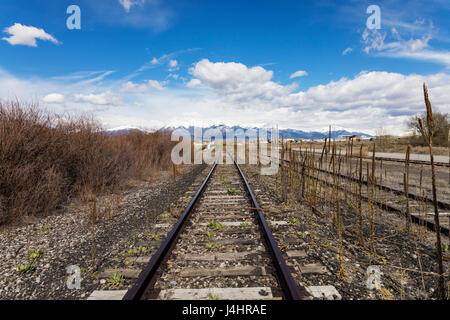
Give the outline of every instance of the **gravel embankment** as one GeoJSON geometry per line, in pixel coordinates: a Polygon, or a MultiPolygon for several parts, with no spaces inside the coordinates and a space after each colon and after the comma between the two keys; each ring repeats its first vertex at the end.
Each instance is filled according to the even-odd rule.
{"type": "MultiPolygon", "coordinates": [[[[112,266],[123,253],[134,247],[148,235],[149,229],[148,220],[152,213],[161,214],[168,209],[173,199],[177,199],[186,192],[197,177],[205,173],[205,165],[189,167],[184,174],[178,177],[175,195],[173,195],[173,180],[165,173],[155,182],[140,182],[124,191],[119,205],[114,211],[112,217],[101,222],[95,226],[95,264],[92,263],[92,227],[87,218],[86,210],[79,202],[74,201],[54,215],[39,219],[29,224],[5,228],[0,231],[0,257],[0,299],[85,299],[92,291],[101,288],[100,279],[95,275],[107,266],[112,266]],[[80,290],[68,290],[66,283],[68,276],[66,268],[72,265],[80,266],[82,281],[80,290]],[[17,273],[16,268],[31,261],[34,268],[26,273],[17,273]],[[38,249],[42,250],[38,258],[30,261],[30,251],[38,249]]],[[[112,196],[99,197],[99,203],[107,204],[113,202],[112,196]]]]}

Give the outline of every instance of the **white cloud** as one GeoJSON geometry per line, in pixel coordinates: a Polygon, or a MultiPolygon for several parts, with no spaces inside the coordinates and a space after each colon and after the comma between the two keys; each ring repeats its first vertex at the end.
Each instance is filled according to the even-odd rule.
{"type": "Polygon", "coordinates": [[[391,30],[392,37],[397,40],[401,40],[401,37],[399,33],[395,27],[394,26],[391,30]]]}
{"type": "Polygon", "coordinates": [[[80,102],[86,102],[95,105],[117,105],[121,103],[121,101],[120,97],[114,94],[109,91],[99,94],[91,94],[87,95],[81,94],[76,94],[74,95],[75,101],[80,102]]]}
{"type": "Polygon", "coordinates": [[[354,50],[350,47],[346,48],[342,53],[342,55],[346,55],[352,52],[354,50]]]}
{"type": "Polygon", "coordinates": [[[378,51],[382,50],[384,46],[384,42],[386,37],[386,33],[383,33],[379,32],[375,29],[374,31],[370,31],[366,28],[362,35],[362,39],[364,44],[366,45],[363,50],[365,52],[368,54],[373,50],[378,50],[378,51]]]}
{"type": "Polygon", "coordinates": [[[438,50],[430,48],[429,43],[431,36],[426,36],[422,38],[412,38],[408,40],[404,40],[398,37],[396,41],[389,42],[385,42],[386,37],[386,33],[382,33],[378,31],[370,31],[366,30],[363,35],[363,42],[366,46],[362,50],[368,54],[373,53],[380,56],[396,58],[405,58],[417,60],[433,62],[445,65],[450,68],[450,51],[442,50],[438,50]]]}
{"type": "Polygon", "coordinates": [[[431,38],[429,35],[428,37],[421,39],[411,39],[406,43],[411,52],[415,52],[417,51],[425,48],[428,47],[428,43],[431,38]]]}
{"type": "Polygon", "coordinates": [[[176,60],[170,60],[169,63],[169,71],[171,72],[175,71],[179,69],[178,65],[178,61],[176,60]]]}
{"type": "Polygon", "coordinates": [[[61,44],[53,36],[47,33],[42,29],[37,28],[32,26],[25,26],[19,23],[16,23],[12,26],[4,29],[4,32],[9,34],[9,37],[3,37],[2,39],[6,41],[12,45],[24,45],[33,47],[37,47],[36,39],[53,42],[55,44],[61,44]]]}
{"type": "Polygon", "coordinates": [[[294,92],[291,85],[283,86],[272,82],[272,72],[262,69],[248,68],[242,64],[234,63],[213,63],[208,60],[201,60],[190,71],[195,77],[188,82],[187,87],[192,88],[209,88],[218,97],[217,104],[222,110],[239,109],[239,118],[244,120],[240,113],[245,109],[253,111],[253,121],[276,121],[286,127],[299,127],[295,123],[301,123],[302,127],[313,129],[331,124],[370,132],[379,127],[384,127],[394,134],[402,133],[408,116],[420,112],[424,109],[423,102],[422,83],[426,82],[433,93],[433,104],[444,112],[450,111],[450,103],[447,96],[446,90],[450,90],[450,75],[440,74],[424,76],[414,74],[408,75],[386,72],[363,72],[351,79],[346,78],[313,87],[305,91],[294,92]],[[273,110],[286,110],[290,110],[287,119],[274,115],[273,110]]]}
{"type": "Polygon", "coordinates": [[[413,22],[406,22],[393,18],[396,14],[385,12],[385,17],[382,22],[386,29],[376,30],[371,30],[365,29],[362,35],[361,41],[363,45],[363,51],[368,54],[385,57],[411,59],[441,64],[450,67],[450,50],[433,48],[430,44],[430,40],[433,39],[435,43],[442,42],[446,44],[448,39],[439,35],[439,29],[435,27],[431,19],[427,25],[425,19],[417,19],[413,22]]]}
{"type": "MultiPolygon", "coordinates": [[[[144,71],[149,69],[153,69],[158,67],[162,65],[162,64],[169,63],[169,67],[170,67],[170,63],[174,64],[176,62],[170,62],[172,61],[176,61],[177,65],[176,69],[178,70],[178,63],[179,62],[174,59],[173,58],[181,54],[190,53],[201,49],[197,48],[190,48],[188,49],[180,50],[170,53],[161,55],[159,58],[153,57],[153,59],[147,62],[132,73],[124,78],[125,80],[129,80],[135,77],[144,71]]],[[[171,70],[169,69],[169,71],[173,71],[171,70]]]]}
{"type": "Polygon", "coordinates": [[[128,14],[133,6],[136,6],[141,5],[145,3],[145,0],[119,0],[119,2],[123,7],[128,14]]]}
{"type": "Polygon", "coordinates": [[[197,63],[188,71],[195,77],[186,84],[189,88],[198,87],[203,87],[212,89],[215,93],[219,95],[224,102],[231,107],[245,108],[257,103],[260,108],[271,109],[275,105],[284,103],[282,100],[292,91],[298,86],[295,84],[284,86],[272,81],[273,73],[259,66],[249,68],[243,64],[232,62],[227,63],[223,62],[212,63],[207,59],[203,59],[197,63]]]}
{"type": "Polygon", "coordinates": [[[156,80],[147,80],[145,83],[141,84],[137,84],[130,81],[129,81],[125,83],[121,86],[120,92],[133,93],[145,93],[152,89],[158,90],[161,91],[166,89],[164,86],[168,81],[169,80],[160,82],[156,80]]]}
{"type": "MultiPolygon", "coordinates": [[[[64,95],[64,103],[46,105],[59,113],[69,112],[76,113],[92,112],[106,127],[137,126],[157,128],[170,124],[181,125],[208,125],[222,123],[230,125],[238,124],[245,126],[278,125],[282,128],[291,128],[307,130],[324,130],[328,125],[372,133],[379,127],[383,127],[392,134],[401,134],[406,132],[405,122],[409,116],[425,110],[423,99],[422,82],[427,83],[433,108],[442,112],[450,112],[450,102],[447,95],[450,90],[450,75],[442,73],[431,75],[405,74],[377,71],[366,71],[349,78],[344,78],[319,85],[300,91],[290,84],[284,85],[274,82],[272,72],[260,67],[251,68],[239,63],[213,63],[206,59],[195,64],[191,71],[192,77],[184,89],[167,87],[167,82],[154,80],[137,83],[110,80],[86,84],[85,78],[75,80],[43,79],[34,77],[20,78],[7,73],[0,69],[0,97],[30,101],[35,97],[46,97],[49,92],[64,95]],[[115,93],[122,90],[128,93],[121,96],[115,93]],[[144,91],[144,85],[148,90],[144,91]]],[[[89,73],[89,77],[95,77],[103,72],[89,73]]]]}
{"type": "Polygon", "coordinates": [[[169,65],[171,68],[174,68],[178,66],[178,61],[176,60],[170,60],[169,65]]]}
{"type": "Polygon", "coordinates": [[[196,78],[192,79],[186,84],[187,87],[192,88],[198,87],[201,86],[201,81],[198,79],[194,79],[196,78]]]}
{"type": "Polygon", "coordinates": [[[297,77],[301,77],[306,76],[309,74],[306,71],[300,70],[290,75],[290,79],[296,78],[297,77]]]}
{"type": "Polygon", "coordinates": [[[164,82],[160,82],[156,80],[148,80],[148,87],[154,89],[161,91],[162,90],[167,89],[164,86],[165,83],[164,82]]]}
{"type": "Polygon", "coordinates": [[[120,91],[121,92],[142,93],[148,91],[148,87],[144,84],[139,85],[134,83],[130,81],[124,83],[121,88],[120,91]]]}
{"type": "Polygon", "coordinates": [[[42,98],[42,101],[46,103],[56,104],[60,104],[64,103],[65,99],[64,95],[56,93],[51,93],[53,94],[49,94],[42,98]]]}

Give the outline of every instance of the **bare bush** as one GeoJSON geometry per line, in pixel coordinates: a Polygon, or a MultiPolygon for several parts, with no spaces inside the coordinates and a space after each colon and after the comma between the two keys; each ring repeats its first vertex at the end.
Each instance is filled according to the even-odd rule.
{"type": "Polygon", "coordinates": [[[170,165],[170,153],[172,145],[170,134],[161,132],[150,134],[135,132],[128,135],[112,136],[105,135],[98,124],[93,119],[85,118],[69,119],[51,115],[39,109],[34,105],[25,106],[17,101],[8,103],[0,103],[0,201],[0,223],[8,222],[26,215],[39,215],[51,211],[75,194],[96,194],[117,188],[129,177],[139,178],[148,174],[153,170],[168,169],[170,165]]]}

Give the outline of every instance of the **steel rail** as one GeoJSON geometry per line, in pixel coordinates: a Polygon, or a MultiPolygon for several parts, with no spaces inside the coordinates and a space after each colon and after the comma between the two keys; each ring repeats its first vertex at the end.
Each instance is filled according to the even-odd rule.
{"type": "MultiPolygon", "coordinates": [[[[425,226],[431,231],[435,231],[436,227],[434,221],[431,221],[410,213],[409,216],[411,219],[411,221],[419,225],[425,226]]],[[[402,210],[380,201],[373,200],[374,203],[379,207],[384,210],[405,214],[403,210],[402,210]]],[[[448,237],[450,234],[450,230],[447,226],[440,225],[440,232],[448,237]]],[[[313,175],[304,173],[311,178],[322,182],[329,186],[333,186],[332,183],[325,180],[320,179],[313,175]]],[[[339,189],[354,195],[358,195],[355,192],[351,191],[346,188],[342,186],[335,186],[339,189]]],[[[399,191],[397,190],[386,187],[385,191],[396,193],[399,191]]],[[[437,204],[441,207],[447,208],[448,204],[440,202],[437,204]]],[[[319,169],[319,171],[333,175],[333,173],[323,169],[319,169]]],[[[369,201],[369,198],[367,196],[361,195],[361,198],[365,201],[369,201]]],[[[419,196],[413,195],[417,198],[410,197],[417,201],[421,200],[419,196]]],[[[361,182],[366,185],[367,184],[366,180],[361,182]]],[[[423,201],[428,201],[432,200],[427,198],[427,200],[422,200],[423,201]]],[[[290,161],[285,159],[284,161],[289,163],[290,161]]],[[[347,175],[343,178],[349,178],[347,175]]],[[[300,172],[294,169],[295,172],[300,172]]],[[[378,184],[375,186],[380,187],[378,184]]]]}
{"type": "MultiPolygon", "coordinates": [[[[340,173],[334,173],[328,170],[319,168],[315,168],[310,166],[306,166],[306,167],[320,172],[339,177],[355,182],[359,182],[358,178],[353,177],[340,173]]],[[[399,195],[404,195],[404,191],[376,183],[375,182],[375,187],[379,188],[379,189],[399,195]]],[[[425,196],[418,195],[410,192],[408,192],[408,197],[413,200],[426,202],[432,204],[433,200],[425,196]]],[[[446,210],[450,209],[450,204],[437,200],[438,208],[446,210]]],[[[368,184],[367,180],[361,180],[362,184],[366,185],[368,184]]],[[[284,162],[290,163],[290,160],[285,159],[284,162]]]]}
{"type": "MultiPolygon", "coordinates": [[[[379,157],[375,156],[375,159],[389,162],[396,162],[403,163],[407,160],[403,159],[391,158],[383,157],[379,157]]],[[[421,165],[431,165],[431,162],[427,160],[411,160],[410,158],[409,162],[410,164],[421,165]]],[[[448,162],[434,161],[435,166],[450,167],[450,163],[448,162]]],[[[355,154],[351,155],[349,155],[349,158],[359,160],[359,156],[355,154]]],[[[363,160],[372,160],[372,156],[365,156],[361,158],[365,159],[363,160]]],[[[295,149],[294,152],[303,152],[305,151],[301,150],[295,149]]],[[[316,154],[320,155],[322,153],[320,152],[313,151],[314,154],[316,154]]],[[[345,153],[340,156],[345,157],[345,153]]],[[[309,149],[308,152],[310,152],[309,149]]]]}
{"type": "Polygon", "coordinates": [[[157,271],[162,264],[168,257],[175,245],[181,232],[185,226],[194,208],[203,192],[213,173],[218,163],[215,163],[209,173],[196,193],[185,209],[176,223],[156,253],[151,258],[147,266],[140,274],[133,287],[129,289],[123,298],[123,300],[141,300],[146,298],[146,293],[151,286],[153,286],[157,278],[157,271]]]}
{"type": "MultiPolygon", "coordinates": [[[[375,157],[376,160],[380,160],[384,161],[395,162],[403,163],[407,160],[401,159],[389,158],[379,157],[375,157]]],[[[409,160],[409,164],[426,165],[431,165],[431,161],[423,160],[409,160]]],[[[450,165],[450,163],[436,161],[436,162],[433,163],[437,166],[449,167],[450,165]]],[[[354,155],[350,157],[353,158],[359,159],[359,157],[354,155]]],[[[369,160],[373,158],[369,157],[364,157],[364,159],[368,159],[369,160]]]]}
{"type": "Polygon", "coordinates": [[[303,287],[301,293],[295,282],[286,264],[279,248],[265,219],[261,208],[250,186],[241,169],[235,160],[233,160],[235,165],[239,172],[240,176],[243,181],[247,191],[251,198],[255,213],[263,234],[270,255],[273,261],[276,272],[277,279],[281,287],[286,300],[300,300],[307,295],[303,287]]]}

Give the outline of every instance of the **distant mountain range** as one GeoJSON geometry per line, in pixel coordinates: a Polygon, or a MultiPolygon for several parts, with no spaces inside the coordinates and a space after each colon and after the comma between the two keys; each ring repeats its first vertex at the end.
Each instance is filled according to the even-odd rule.
{"type": "Polygon", "coordinates": [[[135,131],[140,132],[144,132],[149,133],[157,131],[158,130],[153,130],[144,128],[132,127],[119,127],[121,128],[116,128],[103,131],[106,135],[113,136],[117,135],[130,134],[130,133],[135,131]]]}
{"type": "MultiPolygon", "coordinates": [[[[291,139],[319,139],[328,138],[330,132],[306,131],[291,129],[280,129],[279,134],[280,138],[291,139]]],[[[226,132],[230,132],[241,130],[245,132],[246,130],[251,129],[257,130],[258,128],[254,127],[252,128],[236,126],[214,125],[209,127],[203,128],[203,132],[209,129],[218,129],[224,134],[224,138],[226,132]]],[[[104,132],[108,135],[128,134],[134,131],[153,132],[157,130],[151,130],[143,128],[132,128],[120,127],[122,128],[111,129],[104,132]]],[[[331,132],[331,138],[337,138],[343,135],[354,135],[365,138],[371,138],[372,136],[368,134],[362,132],[358,132],[343,130],[337,130],[331,132]]],[[[171,132],[177,129],[184,129],[188,131],[193,138],[194,136],[194,126],[188,127],[164,127],[158,130],[167,131],[171,132]]],[[[270,130],[268,130],[268,138],[271,138],[270,130]]]]}
{"type": "MultiPolygon", "coordinates": [[[[321,139],[330,137],[328,131],[324,132],[312,131],[309,132],[300,130],[292,129],[279,129],[279,137],[287,139],[321,139]]],[[[362,132],[358,132],[343,130],[337,130],[331,132],[331,138],[337,138],[344,135],[355,135],[364,138],[371,138],[372,136],[368,134],[362,132]]],[[[235,126],[230,127],[223,125],[215,125],[203,129],[203,131],[210,129],[217,129],[221,130],[224,134],[228,131],[232,131],[243,130],[244,132],[250,128],[235,126]]],[[[185,129],[190,133],[192,138],[194,135],[194,126],[188,127],[167,127],[160,129],[163,130],[172,131],[178,129],[185,129]]],[[[268,130],[268,137],[271,137],[270,130],[268,130]]],[[[257,130],[258,128],[254,127],[253,129],[257,130]]]]}

